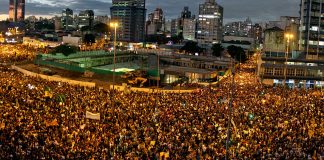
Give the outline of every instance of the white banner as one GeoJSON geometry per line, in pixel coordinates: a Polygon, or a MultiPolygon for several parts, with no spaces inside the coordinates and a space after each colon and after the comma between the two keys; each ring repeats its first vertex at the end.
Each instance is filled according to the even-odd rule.
{"type": "Polygon", "coordinates": [[[84,124],[80,126],[80,129],[84,129],[86,125],[87,124],[84,124]]]}
{"type": "Polygon", "coordinates": [[[100,120],[100,113],[93,113],[86,111],[86,118],[98,120],[100,120]]]}

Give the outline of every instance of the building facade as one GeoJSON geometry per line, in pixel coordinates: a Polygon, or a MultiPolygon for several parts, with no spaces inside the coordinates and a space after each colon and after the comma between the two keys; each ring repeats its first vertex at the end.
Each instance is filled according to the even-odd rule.
{"type": "Polygon", "coordinates": [[[177,36],[180,34],[179,25],[180,27],[179,18],[176,19],[172,19],[171,22],[171,35],[172,37],[177,36]]]}
{"type": "Polygon", "coordinates": [[[324,16],[323,18],[322,14],[324,11],[324,0],[301,0],[300,19],[301,17],[300,36],[300,48],[306,55],[306,59],[315,59],[324,60],[324,30],[322,26],[324,25],[324,16]]]}
{"type": "Polygon", "coordinates": [[[217,4],[215,0],[206,0],[204,4],[200,4],[199,7],[199,12],[197,28],[197,36],[196,38],[200,46],[204,48],[209,48],[215,43],[221,43],[223,32],[222,34],[223,18],[223,7],[218,4],[217,4]]]}
{"type": "Polygon", "coordinates": [[[252,37],[252,33],[253,25],[251,19],[249,17],[244,21],[239,21],[227,23],[224,27],[224,35],[229,36],[249,37],[252,37]]]}
{"type": "Polygon", "coordinates": [[[111,14],[111,20],[113,21],[117,21],[119,25],[117,31],[118,31],[118,35],[117,36],[119,41],[136,42],[140,42],[144,41],[145,29],[145,19],[146,15],[145,0],[113,0],[112,3],[112,7],[110,8],[111,14]]]}
{"type": "Polygon", "coordinates": [[[73,14],[73,10],[72,10],[68,8],[63,10],[62,9],[61,24],[63,29],[66,30],[71,30],[75,28],[74,23],[73,14]]]}
{"type": "Polygon", "coordinates": [[[56,16],[54,17],[53,17],[55,29],[56,32],[61,30],[62,28],[62,24],[61,17],[56,16]]]}
{"type": "Polygon", "coordinates": [[[25,18],[25,0],[9,0],[9,21],[14,22],[23,21],[25,18]]]}
{"type": "Polygon", "coordinates": [[[184,40],[188,40],[195,41],[196,29],[196,19],[194,18],[186,18],[184,19],[183,20],[183,36],[184,40]]]}
{"type": "Polygon", "coordinates": [[[84,10],[86,11],[82,11],[79,13],[78,20],[78,28],[83,28],[81,27],[88,26],[90,28],[92,28],[94,24],[94,11],[92,10],[84,10]]]}
{"type": "Polygon", "coordinates": [[[96,21],[93,23],[97,24],[100,23],[109,24],[110,21],[110,17],[106,15],[102,16],[96,16],[94,21],[96,21]]]}
{"type": "Polygon", "coordinates": [[[152,35],[165,32],[164,31],[164,25],[165,21],[163,13],[163,10],[160,8],[156,8],[156,10],[148,15],[147,28],[147,35],[152,35]]]}
{"type": "Polygon", "coordinates": [[[254,24],[252,28],[251,34],[254,39],[255,42],[254,43],[258,46],[263,43],[263,29],[260,24],[254,24]]]}

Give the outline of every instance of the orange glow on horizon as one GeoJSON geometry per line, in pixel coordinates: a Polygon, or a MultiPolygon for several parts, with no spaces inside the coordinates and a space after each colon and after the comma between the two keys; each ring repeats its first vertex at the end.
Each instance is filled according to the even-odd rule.
{"type": "Polygon", "coordinates": [[[0,20],[5,20],[9,17],[8,14],[0,14],[0,20]]]}
{"type": "MultiPolygon", "coordinates": [[[[51,18],[56,16],[54,15],[27,15],[26,14],[25,19],[29,17],[30,16],[36,16],[37,18],[41,17],[50,19],[51,18]]],[[[9,16],[8,14],[0,14],[0,21],[6,20],[10,17],[9,16]]]]}

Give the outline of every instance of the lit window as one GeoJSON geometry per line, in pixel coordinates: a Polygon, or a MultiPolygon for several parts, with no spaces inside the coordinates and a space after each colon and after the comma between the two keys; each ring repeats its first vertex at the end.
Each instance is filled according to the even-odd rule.
{"type": "Polygon", "coordinates": [[[311,29],[313,31],[318,31],[318,26],[312,26],[311,29]]]}
{"type": "Polygon", "coordinates": [[[312,45],[318,45],[318,41],[309,41],[309,44],[312,45]]]}

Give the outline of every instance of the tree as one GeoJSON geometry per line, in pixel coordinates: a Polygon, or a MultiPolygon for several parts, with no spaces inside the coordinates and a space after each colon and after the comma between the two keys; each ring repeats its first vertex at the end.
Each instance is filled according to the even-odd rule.
{"type": "Polygon", "coordinates": [[[101,34],[105,34],[104,33],[108,32],[109,28],[109,26],[107,24],[103,23],[99,23],[95,25],[94,26],[93,28],[94,32],[101,34]]]}
{"type": "Polygon", "coordinates": [[[202,48],[199,47],[197,42],[191,41],[189,41],[180,49],[183,50],[188,53],[198,53],[202,52],[202,48]]]}
{"type": "Polygon", "coordinates": [[[54,30],[55,28],[55,27],[54,23],[52,23],[48,21],[44,20],[45,21],[35,22],[35,30],[41,30],[39,31],[46,30],[54,30]]]}
{"type": "Polygon", "coordinates": [[[220,57],[222,52],[224,51],[224,49],[221,44],[213,44],[212,49],[211,47],[213,56],[220,57]]]}
{"type": "Polygon", "coordinates": [[[64,45],[60,45],[60,46],[55,47],[53,51],[52,50],[52,54],[61,53],[66,56],[71,55],[69,54],[76,53],[78,50],[78,48],[73,46],[64,45]]]}
{"type": "Polygon", "coordinates": [[[86,34],[84,37],[84,42],[85,44],[89,44],[92,45],[90,44],[95,43],[95,35],[91,34],[86,34]]]}
{"type": "Polygon", "coordinates": [[[170,40],[175,44],[178,43],[182,42],[183,38],[183,36],[180,32],[178,35],[173,35],[170,40]]]}
{"type": "Polygon", "coordinates": [[[236,46],[232,45],[230,46],[229,47],[228,45],[227,50],[231,57],[238,61],[240,61],[241,63],[245,63],[243,62],[247,61],[247,57],[243,48],[241,47],[236,46]]]}
{"type": "Polygon", "coordinates": [[[89,31],[91,30],[90,26],[82,26],[80,30],[82,31],[80,32],[84,32],[89,31]]]}
{"type": "Polygon", "coordinates": [[[165,35],[153,34],[155,35],[148,35],[146,36],[146,40],[147,42],[151,42],[160,44],[164,44],[168,42],[166,38],[165,39],[165,35]]]}

